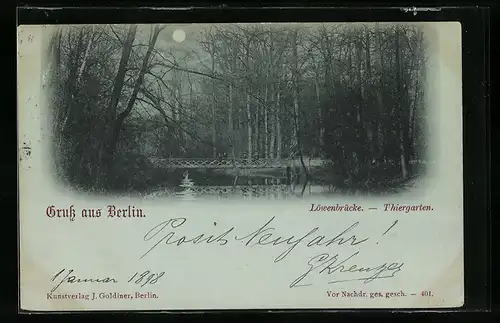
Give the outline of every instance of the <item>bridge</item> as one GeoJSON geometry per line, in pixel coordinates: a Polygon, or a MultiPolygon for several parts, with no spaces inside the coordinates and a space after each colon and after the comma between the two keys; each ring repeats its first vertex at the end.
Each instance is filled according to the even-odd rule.
{"type": "MultiPolygon", "coordinates": [[[[238,158],[234,159],[230,158],[170,158],[150,157],[150,161],[156,166],[174,169],[176,168],[189,169],[205,169],[209,168],[213,169],[232,168],[246,169],[253,168],[274,168],[301,167],[302,165],[300,158],[258,158],[254,159],[242,158],[238,158]]],[[[328,164],[328,161],[320,158],[303,157],[305,167],[319,167],[328,164]]]]}
{"type": "Polygon", "coordinates": [[[220,194],[221,195],[237,194],[246,195],[257,195],[273,193],[286,193],[291,191],[291,185],[243,185],[241,186],[195,186],[189,189],[197,195],[210,195],[214,194],[216,195],[220,194]]]}

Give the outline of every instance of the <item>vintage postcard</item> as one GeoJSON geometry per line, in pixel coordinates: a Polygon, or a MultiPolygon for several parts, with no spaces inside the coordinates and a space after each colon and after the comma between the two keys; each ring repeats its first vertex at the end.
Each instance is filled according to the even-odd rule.
{"type": "Polygon", "coordinates": [[[462,148],[462,97],[461,26],[458,22],[352,23],[274,23],[107,25],[22,25],[18,27],[18,81],[20,308],[29,311],[122,310],[439,308],[463,306],[464,296],[462,148]]]}

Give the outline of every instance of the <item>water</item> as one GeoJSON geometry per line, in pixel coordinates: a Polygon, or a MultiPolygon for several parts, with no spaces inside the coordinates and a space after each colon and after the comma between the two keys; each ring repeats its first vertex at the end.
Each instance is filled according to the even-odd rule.
{"type": "Polygon", "coordinates": [[[245,199],[263,198],[268,199],[283,199],[340,195],[388,195],[401,193],[406,191],[416,184],[411,181],[405,185],[395,184],[391,187],[379,187],[375,181],[372,187],[361,187],[348,189],[333,185],[334,181],[325,184],[325,167],[311,167],[307,169],[311,176],[307,177],[299,169],[295,169],[288,173],[286,169],[250,169],[237,171],[233,169],[205,169],[173,170],[168,174],[169,182],[157,188],[145,198],[150,198],[174,196],[184,200],[193,200],[200,197],[216,197],[220,199],[225,199],[241,197],[245,199]]]}
{"type": "Polygon", "coordinates": [[[173,172],[174,182],[180,183],[177,185],[168,185],[158,189],[148,195],[149,198],[158,197],[175,196],[183,200],[193,200],[199,197],[216,197],[222,199],[241,197],[245,199],[263,198],[268,199],[279,199],[298,198],[311,195],[323,195],[331,192],[331,188],[327,186],[318,184],[313,180],[305,181],[305,177],[298,173],[292,174],[288,177],[286,170],[261,170],[257,169],[247,170],[241,170],[237,172],[233,170],[215,170],[211,169],[203,170],[191,170],[181,172],[173,172]]]}

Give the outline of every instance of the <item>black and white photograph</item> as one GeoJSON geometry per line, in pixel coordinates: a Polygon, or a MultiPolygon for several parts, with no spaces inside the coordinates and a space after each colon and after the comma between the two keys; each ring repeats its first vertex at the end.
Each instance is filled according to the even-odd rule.
{"type": "MultiPolygon", "coordinates": [[[[220,23],[218,9],[143,9],[156,17],[130,19],[133,9],[82,9],[48,14],[50,19],[18,26],[18,146],[20,307],[27,311],[47,312],[102,311],[179,311],[274,310],[441,309],[462,307],[467,299],[464,271],[465,212],[464,177],[464,149],[471,132],[462,122],[481,106],[465,100],[472,80],[464,81],[464,66],[471,57],[465,55],[472,29],[456,21],[433,21],[399,11],[400,22],[362,21],[363,15],[349,17],[352,22],[308,22],[295,11],[281,8],[283,22],[248,22],[241,10],[226,9],[234,22],[220,23]],[[93,24],[78,24],[63,15],[93,15],[93,24]],[[123,15],[123,20],[112,20],[106,13],[123,15]]],[[[342,19],[342,10],[331,11],[332,19],[342,19]]]]}
{"type": "Polygon", "coordinates": [[[193,200],[203,196],[282,199],[312,196],[349,195],[371,196],[401,194],[409,191],[427,175],[428,165],[434,162],[429,152],[428,123],[429,112],[426,105],[426,42],[421,25],[409,23],[237,23],[231,24],[75,25],[59,26],[51,36],[47,55],[48,105],[51,129],[52,169],[57,182],[71,190],[93,194],[150,198],[172,197],[193,200]]]}

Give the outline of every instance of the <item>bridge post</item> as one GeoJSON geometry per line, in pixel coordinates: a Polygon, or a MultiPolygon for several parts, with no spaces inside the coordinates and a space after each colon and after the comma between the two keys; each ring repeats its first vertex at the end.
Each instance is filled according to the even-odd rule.
{"type": "Polygon", "coordinates": [[[291,167],[289,164],[286,168],[286,183],[287,185],[291,185],[291,167]]]}

